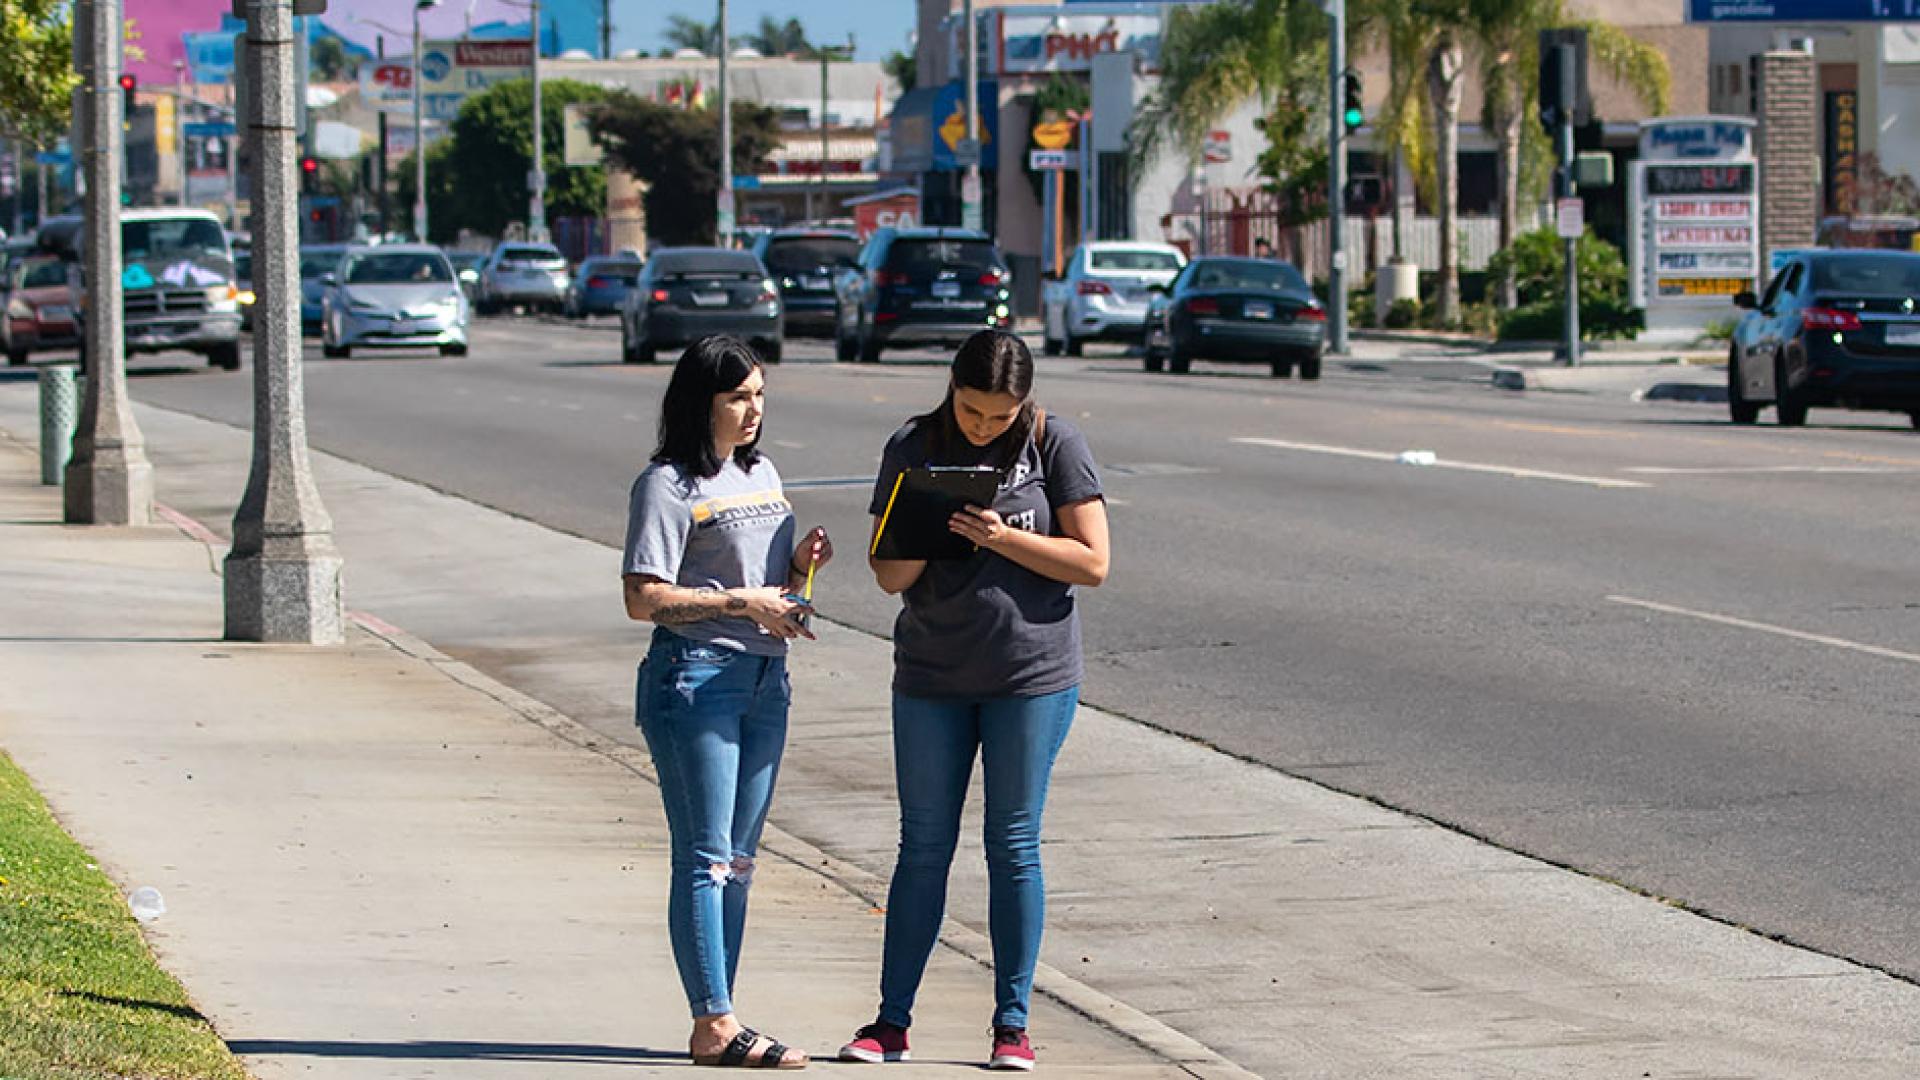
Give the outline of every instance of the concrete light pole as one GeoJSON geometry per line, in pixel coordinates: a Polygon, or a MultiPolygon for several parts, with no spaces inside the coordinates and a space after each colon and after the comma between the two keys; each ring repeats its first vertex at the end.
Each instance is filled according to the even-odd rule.
{"type": "Polygon", "coordinates": [[[732,132],[728,78],[728,68],[730,40],[728,6],[727,0],[718,0],[719,61],[718,70],[718,104],[720,115],[720,133],[719,190],[716,197],[718,242],[721,247],[732,247],[735,221],[732,162],[731,158],[732,132]]]}
{"type": "Polygon", "coordinates": [[[821,66],[821,104],[820,115],[821,137],[821,151],[819,185],[821,204],[818,217],[809,211],[809,219],[823,221],[831,216],[829,193],[830,133],[828,121],[829,101],[829,62],[835,59],[851,60],[855,52],[854,36],[850,32],[845,46],[819,46],[817,50],[821,66]]]}
{"type": "Polygon", "coordinates": [[[299,192],[295,108],[305,107],[295,82],[293,0],[248,0],[248,41],[241,75],[249,82],[246,122],[254,174],[254,287],[257,297],[253,337],[254,407],[251,472],[233,523],[233,546],[223,565],[226,640],[339,645],[344,639],[340,558],[332,541],[331,524],[313,480],[305,433],[299,309],[299,192]]]}
{"type": "Polygon", "coordinates": [[[123,20],[121,0],[80,0],[75,10],[74,37],[83,80],[80,98],[86,187],[83,266],[86,274],[84,366],[88,376],[79,424],[64,477],[64,519],[68,524],[146,525],[152,520],[153,472],[144,454],[144,440],[132,413],[125,377],[120,198],[122,174],[122,91],[119,85],[123,20]]]}
{"type": "Polygon", "coordinates": [[[428,208],[426,188],[426,143],[422,103],[423,63],[424,59],[420,23],[420,12],[438,5],[441,0],[416,0],[413,11],[412,107],[416,165],[416,195],[413,211],[413,229],[415,242],[428,243],[428,208]]]}
{"type": "Polygon", "coordinates": [[[1346,102],[1346,0],[1328,0],[1327,6],[1331,21],[1329,60],[1330,97],[1329,220],[1330,261],[1328,319],[1328,350],[1337,355],[1346,354],[1348,347],[1348,257],[1345,240],[1345,207],[1348,139],[1345,112],[1360,103],[1346,102]]]}
{"type": "Polygon", "coordinates": [[[544,166],[543,120],[543,103],[540,79],[541,41],[541,0],[531,0],[532,51],[531,56],[532,84],[532,104],[531,167],[528,180],[529,198],[528,240],[537,243],[544,243],[549,239],[544,203],[547,175],[544,166]]]}

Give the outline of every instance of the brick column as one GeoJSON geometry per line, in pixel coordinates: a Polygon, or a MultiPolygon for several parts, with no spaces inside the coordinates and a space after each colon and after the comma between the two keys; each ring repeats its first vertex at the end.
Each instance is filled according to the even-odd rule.
{"type": "Polygon", "coordinates": [[[1762,266],[1775,249],[1811,246],[1817,233],[1819,212],[1819,149],[1816,137],[1817,70],[1813,57],[1800,51],[1771,51],[1757,58],[1759,85],[1759,117],[1756,152],[1759,163],[1762,266]]]}

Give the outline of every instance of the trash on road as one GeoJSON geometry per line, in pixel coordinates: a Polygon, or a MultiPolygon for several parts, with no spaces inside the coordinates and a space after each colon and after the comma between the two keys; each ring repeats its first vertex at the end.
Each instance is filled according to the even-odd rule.
{"type": "Polygon", "coordinates": [[[128,896],[128,903],[134,917],[141,923],[150,923],[165,913],[166,909],[162,895],[158,889],[150,886],[135,888],[128,896]]]}
{"type": "Polygon", "coordinates": [[[1420,466],[1431,466],[1437,463],[1437,453],[1427,450],[1407,450],[1400,453],[1397,458],[1398,463],[1402,464],[1420,466]]]}

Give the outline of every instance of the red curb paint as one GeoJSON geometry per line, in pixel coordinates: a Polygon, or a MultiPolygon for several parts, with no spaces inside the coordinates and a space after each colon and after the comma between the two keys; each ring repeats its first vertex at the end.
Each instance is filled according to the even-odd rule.
{"type": "Polygon", "coordinates": [[[200,522],[165,505],[155,504],[155,513],[193,539],[214,546],[226,546],[226,541],[200,522]]]}

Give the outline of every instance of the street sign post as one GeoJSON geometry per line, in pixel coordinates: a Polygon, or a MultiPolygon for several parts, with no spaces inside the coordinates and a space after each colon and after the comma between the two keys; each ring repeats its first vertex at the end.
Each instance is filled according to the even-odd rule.
{"type": "Polygon", "coordinates": [[[1557,199],[1557,210],[1556,219],[1558,236],[1563,239],[1578,241],[1585,231],[1584,212],[1584,201],[1578,197],[1557,199]]]}
{"type": "Polygon", "coordinates": [[[1074,168],[1071,152],[1065,150],[1031,149],[1029,153],[1029,168],[1036,171],[1068,170],[1074,168]]]}

